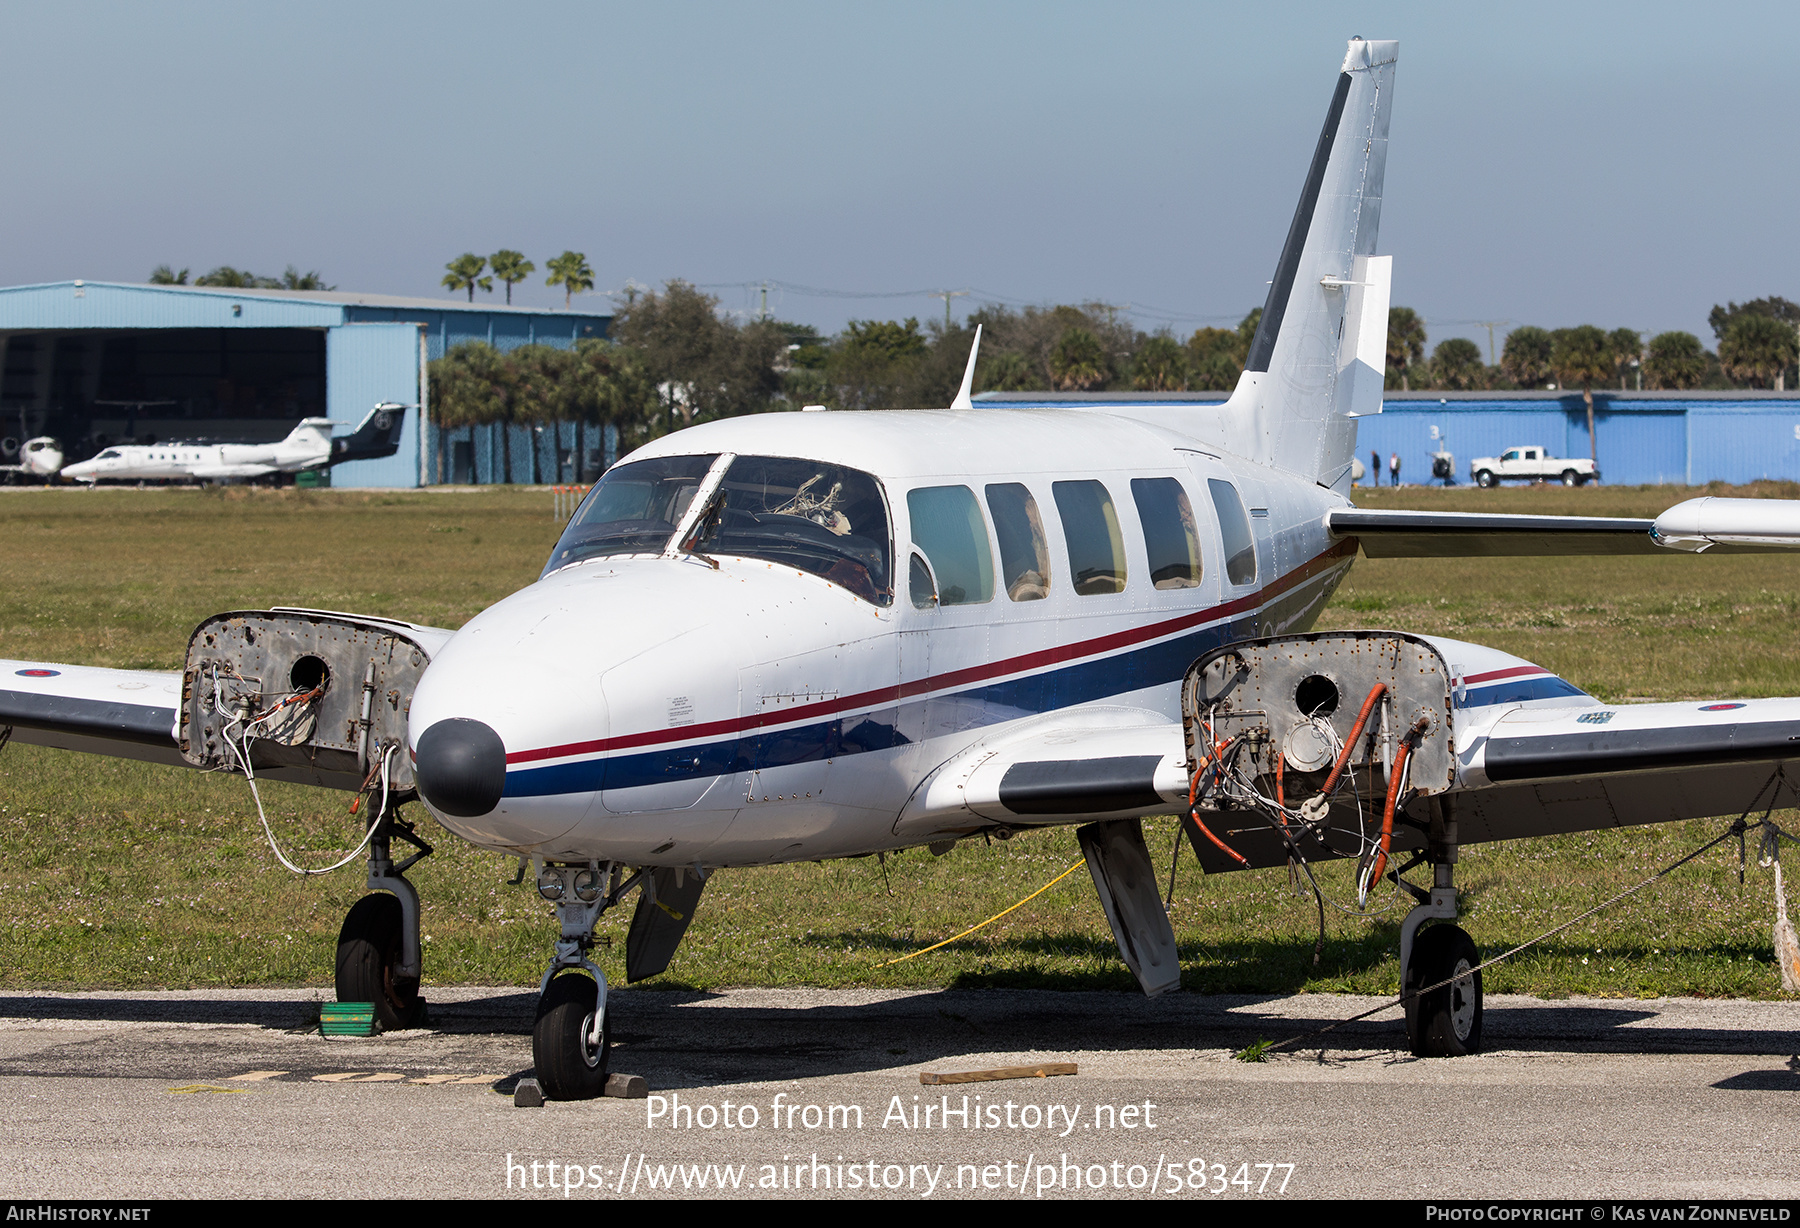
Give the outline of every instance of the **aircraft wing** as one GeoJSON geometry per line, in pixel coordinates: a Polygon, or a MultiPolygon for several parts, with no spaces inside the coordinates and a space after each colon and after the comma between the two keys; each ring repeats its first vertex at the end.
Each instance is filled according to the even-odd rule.
{"type": "Polygon", "coordinates": [[[0,660],[0,727],[10,727],[12,741],[183,766],[175,735],[182,675],[175,671],[139,671],[0,660]]]}
{"type": "Polygon", "coordinates": [[[981,740],[933,772],[915,792],[895,826],[895,834],[914,838],[951,837],[993,827],[995,820],[1021,827],[1172,813],[1184,808],[1188,787],[1187,752],[1180,722],[1151,711],[1127,708],[1100,708],[1057,712],[997,737],[981,740]]]}
{"type": "Polygon", "coordinates": [[[1368,558],[1655,554],[1664,549],[1719,553],[1769,552],[1800,547],[1800,501],[1704,497],[1681,502],[1653,519],[1341,508],[1326,513],[1326,527],[1335,538],[1357,540],[1368,558]]]}

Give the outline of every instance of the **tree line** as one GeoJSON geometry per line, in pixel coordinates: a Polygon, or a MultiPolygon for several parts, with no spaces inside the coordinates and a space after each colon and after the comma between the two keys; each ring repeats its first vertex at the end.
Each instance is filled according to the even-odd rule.
{"type": "MultiPolygon", "coordinates": [[[[1036,307],[984,306],[959,323],[858,319],[830,337],[807,325],[721,313],[719,300],[678,279],[656,292],[630,291],[616,311],[607,340],[580,340],[571,350],[529,345],[502,352],[480,342],[463,343],[429,365],[431,418],[445,429],[496,423],[530,427],[573,421],[584,443],[588,429],[617,428],[621,450],[700,421],[814,404],[836,409],[881,409],[947,405],[957,390],[977,324],[983,328],[975,391],[1143,392],[1228,391],[1236,385],[1262,312],[1254,308],[1234,327],[1204,327],[1182,340],[1167,332],[1143,333],[1113,307],[1098,303],[1036,307]]],[[[1693,334],[1669,331],[1644,341],[1629,329],[1518,327],[1507,336],[1499,361],[1488,365],[1476,343],[1460,336],[1441,341],[1426,358],[1426,324],[1414,310],[1396,306],[1389,315],[1388,380],[1390,388],[1462,390],[1564,388],[1591,393],[1605,389],[1783,388],[1796,360],[1800,305],[1773,297],[1713,309],[1717,349],[1709,352],[1693,334]]],[[[478,257],[502,280],[519,265],[478,257]]],[[[511,432],[501,432],[506,475],[511,476],[511,432]]],[[[544,480],[533,448],[532,481],[544,480]]]]}
{"type": "Polygon", "coordinates": [[[1542,389],[1555,386],[1590,391],[1597,386],[1629,390],[1760,389],[1785,390],[1800,357],[1800,306],[1779,296],[1714,306],[1708,316],[1717,347],[1711,351],[1692,333],[1671,330],[1644,340],[1637,331],[1621,328],[1609,332],[1591,324],[1552,330],[1526,325],[1509,332],[1497,364],[1484,364],[1478,343],[1460,336],[1443,340],[1426,360],[1426,324],[1411,308],[1397,307],[1390,311],[1387,384],[1390,388],[1444,390],[1542,389]]]}

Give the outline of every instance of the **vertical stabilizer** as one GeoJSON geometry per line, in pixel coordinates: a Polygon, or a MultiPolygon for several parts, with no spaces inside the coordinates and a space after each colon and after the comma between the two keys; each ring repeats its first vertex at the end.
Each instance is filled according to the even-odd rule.
{"type": "Polygon", "coordinates": [[[1375,256],[1398,42],[1351,40],[1303,189],[1238,386],[1227,405],[1236,449],[1253,459],[1299,473],[1327,486],[1344,487],[1355,448],[1355,417],[1381,411],[1392,257],[1375,256]]]}

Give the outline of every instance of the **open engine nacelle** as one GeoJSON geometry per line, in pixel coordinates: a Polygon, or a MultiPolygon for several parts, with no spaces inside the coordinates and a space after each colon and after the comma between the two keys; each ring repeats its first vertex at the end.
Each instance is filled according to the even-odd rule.
{"type": "Polygon", "coordinates": [[[403,791],[414,787],[411,761],[406,753],[406,723],[412,696],[432,654],[452,633],[379,618],[296,609],[222,613],[205,620],[191,636],[184,667],[178,737],[180,754],[194,767],[242,771],[244,754],[258,775],[356,791],[386,756],[389,788],[403,791]]]}
{"type": "Polygon", "coordinates": [[[1433,645],[1423,638],[1390,631],[1351,631],[1274,637],[1225,645],[1202,658],[1188,671],[1183,690],[1184,729],[1201,822],[1244,861],[1198,837],[1194,845],[1208,871],[1281,864],[1291,857],[1290,841],[1307,860],[1372,856],[1392,794],[1391,851],[1424,847],[1429,832],[1432,797],[1456,784],[1451,668],[1433,645]]]}

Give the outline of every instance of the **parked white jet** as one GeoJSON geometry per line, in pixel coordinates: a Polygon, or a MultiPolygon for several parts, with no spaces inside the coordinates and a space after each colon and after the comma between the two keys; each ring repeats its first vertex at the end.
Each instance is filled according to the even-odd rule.
{"type": "Polygon", "coordinates": [[[352,435],[334,439],[330,430],[337,424],[325,418],[303,418],[283,440],[273,443],[237,443],[200,441],[110,446],[89,460],[63,466],[62,477],[91,484],[103,481],[187,480],[207,482],[249,479],[323,468],[345,461],[390,456],[397,451],[406,405],[391,403],[376,404],[352,435]]]}
{"type": "Polygon", "coordinates": [[[1179,984],[1178,956],[1141,832],[1140,816],[1177,811],[1208,870],[1355,856],[1365,889],[1396,881],[1420,901],[1402,926],[1402,966],[1411,1001],[1407,1029],[1416,1053],[1465,1054],[1481,1041],[1479,957],[1456,919],[1453,873],[1461,843],[1742,811],[1797,752],[1800,699],[1609,708],[1532,663],[1475,645],[1398,633],[1305,634],[1360,547],[1369,555],[1697,550],[1800,542],[1795,505],[1700,500],[1650,521],[1362,512],[1347,500],[1358,415],[1380,411],[1390,264],[1375,252],[1397,45],[1355,39],[1350,45],[1242,379],[1225,407],[975,408],[964,390],[947,411],[759,415],[707,424],[657,440],[610,470],[568,525],[538,580],[453,632],[373,618],[288,609],[220,614],[197,628],[181,674],[1,662],[0,719],[22,740],[383,793],[368,833],[370,891],[345,919],[336,960],[340,999],[373,1002],[390,1028],[419,1017],[418,894],[389,854],[393,837],[429,850],[397,808],[417,797],[443,826],[482,847],[529,859],[562,924],[533,1035],[537,1072],[553,1097],[594,1096],[606,1078],[607,980],[588,955],[597,918],[638,889],[625,960],[632,981],[666,968],[711,874],[723,868],[857,855],[1046,825],[1074,824],[1123,956],[1150,994],[1179,984]],[[1429,889],[1399,877],[1429,862],[1429,889]]]}
{"type": "Polygon", "coordinates": [[[27,440],[21,445],[11,438],[5,441],[10,463],[0,463],[0,473],[9,481],[20,479],[41,481],[55,478],[62,466],[63,452],[61,443],[53,437],[39,436],[27,440]]]}

